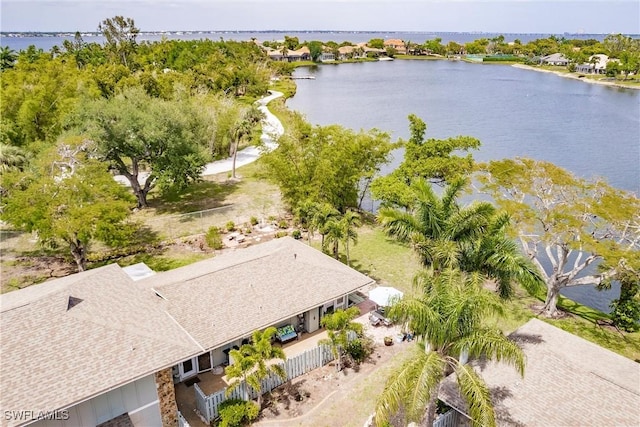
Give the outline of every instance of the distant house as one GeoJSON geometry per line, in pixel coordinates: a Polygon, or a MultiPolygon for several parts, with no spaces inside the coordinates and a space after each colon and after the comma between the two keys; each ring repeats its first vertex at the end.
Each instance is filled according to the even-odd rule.
{"type": "Polygon", "coordinates": [[[566,66],[568,65],[570,61],[560,53],[555,53],[553,54],[544,56],[540,58],[540,62],[543,64],[557,66],[566,66]]]}
{"type": "Polygon", "coordinates": [[[335,55],[333,52],[325,51],[324,50],[321,54],[319,59],[321,62],[334,61],[336,60],[335,55]]]}
{"type": "Polygon", "coordinates": [[[610,59],[607,55],[603,54],[597,54],[590,57],[588,62],[576,66],[576,72],[588,74],[606,74],[607,64],[612,61],[619,61],[616,59],[610,59]]]}
{"type": "Polygon", "coordinates": [[[403,40],[399,39],[388,39],[384,41],[384,47],[387,48],[389,47],[394,49],[400,54],[406,54],[406,48],[403,40]]]}
{"type": "Polygon", "coordinates": [[[288,62],[305,61],[311,60],[310,50],[306,45],[297,50],[288,50],[285,56],[288,62]]]}
{"type": "MultiPolygon", "coordinates": [[[[525,374],[524,379],[512,368],[500,363],[479,361],[472,363],[488,386],[491,393],[498,426],[638,426],[640,421],[640,364],[537,319],[532,319],[509,336],[523,348],[526,358],[525,374]]],[[[468,413],[466,403],[460,398],[454,378],[448,377],[439,394],[440,399],[466,417],[468,413]]]]}
{"type": "Polygon", "coordinates": [[[37,427],[106,426],[176,426],[180,417],[176,401],[174,384],[229,363],[229,350],[246,342],[254,330],[289,325],[297,330],[316,331],[324,314],[349,306],[349,295],[361,287],[372,284],[373,280],[301,242],[286,237],[239,250],[173,270],[152,275],[140,270],[131,272],[135,280],[116,264],[98,268],[0,295],[0,388],[1,426],[14,426],[32,424],[37,427]]]}

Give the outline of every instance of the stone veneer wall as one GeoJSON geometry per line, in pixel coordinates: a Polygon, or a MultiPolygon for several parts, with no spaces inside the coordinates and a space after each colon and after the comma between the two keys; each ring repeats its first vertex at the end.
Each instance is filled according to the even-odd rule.
{"type": "Polygon", "coordinates": [[[175,395],[175,390],[173,382],[172,368],[169,368],[155,373],[155,380],[159,401],[160,410],[163,427],[178,427],[177,411],[178,411],[175,395]]]}

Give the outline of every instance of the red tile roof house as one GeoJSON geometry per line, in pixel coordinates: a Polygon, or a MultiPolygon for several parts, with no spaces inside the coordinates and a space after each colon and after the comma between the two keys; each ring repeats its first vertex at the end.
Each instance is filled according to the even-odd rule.
{"type": "Polygon", "coordinates": [[[184,425],[176,404],[174,383],[228,361],[224,349],[240,344],[255,330],[303,321],[307,332],[318,330],[323,311],[347,306],[349,294],[364,286],[372,285],[373,280],[301,242],[285,237],[134,281],[122,268],[114,264],[0,295],[0,405],[2,426],[32,425],[37,426],[173,426],[184,425]]]}
{"type": "MultiPolygon", "coordinates": [[[[521,378],[515,369],[502,363],[472,362],[490,389],[499,426],[581,427],[592,426],[625,426],[634,427],[640,425],[640,364],[537,319],[532,319],[509,336],[524,349],[526,357],[525,377],[521,378]]],[[[457,425],[468,425],[467,406],[458,394],[455,379],[449,376],[440,390],[439,398],[464,416],[457,425]]]]}

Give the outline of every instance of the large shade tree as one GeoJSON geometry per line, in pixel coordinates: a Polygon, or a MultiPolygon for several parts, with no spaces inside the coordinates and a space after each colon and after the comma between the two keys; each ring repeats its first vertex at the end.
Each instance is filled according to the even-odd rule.
{"type": "Polygon", "coordinates": [[[547,290],[544,309],[547,314],[552,316],[557,314],[557,301],[562,288],[583,285],[606,286],[621,270],[640,271],[640,200],[636,195],[616,189],[599,180],[589,180],[576,177],[569,172],[551,163],[522,158],[493,161],[483,166],[479,179],[484,183],[484,189],[492,195],[500,206],[510,214],[515,224],[515,235],[545,281],[547,290]],[[601,269],[594,268],[599,262],[601,269]]]}
{"type": "Polygon", "coordinates": [[[76,138],[65,138],[55,147],[44,153],[23,172],[15,171],[3,174],[3,185],[6,193],[3,197],[0,219],[28,232],[36,232],[40,243],[52,247],[67,245],[79,271],[85,270],[91,243],[96,240],[115,246],[128,237],[126,231],[131,229],[125,222],[133,206],[133,200],[126,188],[114,180],[104,164],[92,158],[91,145],[76,138]]]}
{"type": "Polygon", "coordinates": [[[487,319],[503,311],[499,297],[483,288],[484,276],[480,274],[466,274],[454,269],[446,269],[423,282],[423,287],[416,297],[406,297],[393,304],[388,312],[388,316],[400,322],[407,322],[409,329],[414,332],[417,339],[414,356],[392,372],[383,392],[376,403],[375,424],[382,427],[388,419],[398,413],[403,413],[407,421],[421,422],[426,416],[428,425],[432,425],[435,418],[437,400],[442,383],[449,374],[454,374],[461,395],[468,404],[469,414],[475,425],[496,426],[495,414],[489,390],[479,374],[467,363],[468,359],[482,358],[504,362],[513,366],[523,375],[525,363],[524,354],[517,344],[505,337],[500,330],[487,324],[487,319]]]}
{"type": "Polygon", "coordinates": [[[147,195],[157,185],[164,189],[174,186],[179,188],[184,187],[190,182],[198,180],[206,162],[205,148],[212,134],[210,119],[193,102],[181,101],[167,101],[150,97],[141,90],[131,89],[110,99],[100,99],[88,102],[84,105],[77,118],[78,127],[95,141],[99,156],[117,172],[127,179],[137,199],[139,208],[148,207],[147,195]]]}
{"type": "Polygon", "coordinates": [[[401,241],[410,243],[425,267],[436,273],[446,268],[458,268],[468,272],[480,272],[496,282],[499,293],[504,297],[511,296],[516,281],[532,292],[542,282],[535,268],[520,252],[518,247],[508,236],[509,217],[503,213],[498,212],[491,203],[483,201],[461,206],[458,199],[468,185],[468,181],[461,177],[452,181],[443,191],[441,197],[436,193],[432,185],[423,180],[418,180],[413,183],[410,194],[413,202],[409,210],[400,210],[387,207],[381,208],[378,213],[378,221],[387,233],[401,241]]]}
{"type": "Polygon", "coordinates": [[[390,142],[388,135],[376,130],[356,132],[336,125],[323,127],[310,125],[301,116],[296,114],[282,137],[278,141],[278,148],[265,155],[263,160],[271,179],[277,183],[284,199],[293,210],[301,203],[310,199],[320,203],[328,203],[342,213],[351,208],[358,208],[363,188],[362,183],[377,173],[380,167],[388,161],[389,153],[397,146],[390,142]]]}

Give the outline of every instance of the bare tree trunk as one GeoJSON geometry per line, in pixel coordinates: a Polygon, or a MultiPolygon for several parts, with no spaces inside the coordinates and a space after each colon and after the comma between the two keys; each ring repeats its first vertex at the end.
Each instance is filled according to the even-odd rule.
{"type": "Polygon", "coordinates": [[[236,163],[238,147],[239,142],[236,142],[233,149],[232,164],[232,178],[236,179],[236,163]]]}
{"type": "Polygon", "coordinates": [[[86,246],[82,242],[77,239],[73,239],[69,241],[70,246],[70,250],[78,269],[78,273],[86,270],[86,246]]]}
{"type": "Polygon", "coordinates": [[[550,317],[554,317],[558,314],[557,305],[559,294],[560,289],[553,285],[547,285],[547,292],[544,306],[543,307],[545,314],[550,317]]]}

